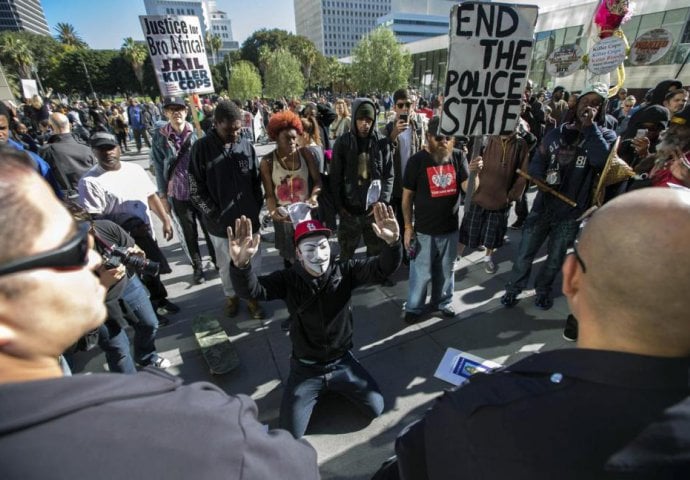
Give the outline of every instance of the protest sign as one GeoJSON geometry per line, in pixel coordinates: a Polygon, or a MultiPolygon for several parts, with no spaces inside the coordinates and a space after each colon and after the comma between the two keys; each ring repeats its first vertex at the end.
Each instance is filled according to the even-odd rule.
{"type": "Polygon", "coordinates": [[[477,2],[470,1],[454,6],[451,12],[448,63],[443,110],[439,132],[443,135],[511,134],[516,129],[521,109],[521,98],[527,82],[534,40],[533,36],[538,14],[538,6],[477,2]]]}
{"type": "Polygon", "coordinates": [[[580,68],[583,62],[582,60],[583,52],[581,48],[576,44],[568,44],[557,48],[550,54],[546,61],[546,68],[548,73],[556,77],[565,77],[573,74],[580,68]]]}
{"type": "Polygon", "coordinates": [[[20,81],[24,98],[30,98],[34,95],[38,95],[39,92],[36,80],[32,79],[20,79],[20,81]]]}
{"type": "Polygon", "coordinates": [[[635,40],[630,49],[630,54],[629,58],[632,65],[649,65],[659,60],[666,54],[673,44],[673,36],[667,29],[657,28],[646,32],[635,40]]]}
{"type": "Polygon", "coordinates": [[[200,25],[199,18],[194,16],[139,16],[147,46],[149,50],[159,86],[162,96],[179,96],[193,94],[213,93],[214,89],[200,25]]]}
{"type": "Polygon", "coordinates": [[[626,48],[625,41],[621,38],[615,36],[611,36],[603,39],[596,43],[592,48],[589,54],[588,65],[587,67],[592,74],[599,75],[609,73],[617,69],[620,64],[625,60],[626,52],[626,48]]]}

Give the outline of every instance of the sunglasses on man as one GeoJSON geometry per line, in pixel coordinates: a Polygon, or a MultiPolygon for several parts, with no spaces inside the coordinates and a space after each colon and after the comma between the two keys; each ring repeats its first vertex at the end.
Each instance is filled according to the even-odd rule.
{"type": "Polygon", "coordinates": [[[88,262],[88,256],[90,248],[90,239],[89,234],[90,224],[87,222],[82,222],[77,225],[77,231],[74,236],[61,245],[54,249],[24,258],[15,260],[0,266],[0,275],[6,275],[34,269],[47,268],[62,270],[63,269],[75,269],[85,266],[88,262]]]}
{"type": "Polygon", "coordinates": [[[406,108],[410,108],[412,104],[410,101],[405,101],[407,102],[397,102],[396,104],[397,108],[401,109],[406,108]]]}

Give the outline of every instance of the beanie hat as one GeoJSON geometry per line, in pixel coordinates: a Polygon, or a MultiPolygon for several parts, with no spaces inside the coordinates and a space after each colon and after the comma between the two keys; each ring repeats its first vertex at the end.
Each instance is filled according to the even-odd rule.
{"type": "Polygon", "coordinates": [[[374,120],[376,117],[374,106],[368,102],[363,102],[358,108],[356,112],[356,119],[367,118],[374,120]]]}

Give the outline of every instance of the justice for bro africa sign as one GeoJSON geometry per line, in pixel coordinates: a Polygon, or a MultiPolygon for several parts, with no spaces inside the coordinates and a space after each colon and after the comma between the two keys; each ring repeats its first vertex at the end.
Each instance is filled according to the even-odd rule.
{"type": "Polygon", "coordinates": [[[469,1],[454,6],[451,11],[448,68],[440,133],[444,135],[478,135],[491,134],[500,135],[513,133],[517,126],[521,109],[521,99],[527,82],[534,41],[534,31],[538,14],[538,6],[479,2],[469,1]]]}
{"type": "Polygon", "coordinates": [[[194,94],[214,93],[214,89],[200,25],[199,18],[194,16],[139,16],[145,39],[151,56],[157,79],[162,96],[180,96],[194,94]]]}

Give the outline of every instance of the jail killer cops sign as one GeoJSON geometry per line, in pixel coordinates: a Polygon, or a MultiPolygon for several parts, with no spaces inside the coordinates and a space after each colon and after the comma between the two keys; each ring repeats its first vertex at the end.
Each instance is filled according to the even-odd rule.
{"type": "Polygon", "coordinates": [[[509,134],[515,131],[521,111],[521,99],[528,77],[538,11],[537,6],[475,2],[464,2],[451,10],[448,63],[443,110],[440,129],[442,135],[458,135],[509,134]]]}
{"type": "Polygon", "coordinates": [[[139,16],[145,38],[152,60],[160,90],[162,96],[178,96],[196,93],[201,94],[214,92],[211,73],[208,63],[199,18],[194,16],[139,16]]]}

